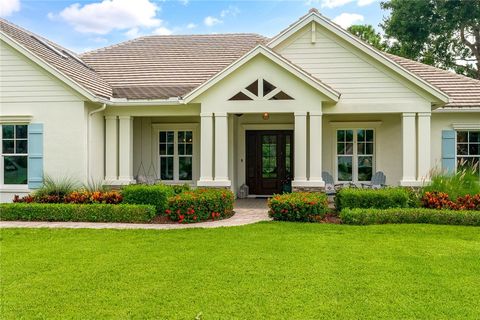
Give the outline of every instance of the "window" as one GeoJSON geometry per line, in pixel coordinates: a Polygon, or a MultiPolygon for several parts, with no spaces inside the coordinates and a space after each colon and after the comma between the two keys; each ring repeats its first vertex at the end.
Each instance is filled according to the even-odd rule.
{"type": "Polygon", "coordinates": [[[236,101],[241,100],[245,101],[250,100],[257,100],[257,98],[261,98],[271,100],[294,100],[292,97],[269,82],[263,79],[259,79],[261,80],[256,80],[239,92],[237,93],[228,100],[232,101],[236,101]],[[260,88],[262,88],[263,96],[259,96],[260,88]]]}
{"type": "Polygon", "coordinates": [[[163,130],[159,132],[159,148],[160,170],[160,179],[167,181],[191,181],[193,178],[193,130],[163,130]]]}
{"type": "Polygon", "coordinates": [[[374,131],[371,129],[341,129],[337,131],[336,143],[337,153],[337,180],[341,182],[349,182],[370,181],[373,173],[374,165],[374,131]]]}
{"type": "Polygon", "coordinates": [[[18,185],[27,184],[28,170],[28,125],[2,125],[1,136],[2,146],[1,163],[3,178],[2,184],[6,185],[18,185]]]}
{"type": "Polygon", "coordinates": [[[457,170],[461,170],[467,168],[471,168],[479,171],[480,155],[480,131],[457,131],[457,170]]]}

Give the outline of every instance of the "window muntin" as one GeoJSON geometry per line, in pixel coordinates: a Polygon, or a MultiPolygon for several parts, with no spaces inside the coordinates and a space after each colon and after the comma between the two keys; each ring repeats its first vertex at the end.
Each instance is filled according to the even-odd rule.
{"type": "Polygon", "coordinates": [[[166,181],[189,181],[193,180],[193,130],[163,130],[159,132],[159,147],[160,169],[160,179],[166,181]]]}
{"type": "Polygon", "coordinates": [[[477,170],[479,173],[480,159],[480,133],[479,129],[474,131],[457,131],[456,153],[457,155],[457,170],[462,170],[467,168],[477,170]]]}
{"type": "Polygon", "coordinates": [[[0,182],[5,185],[24,185],[28,183],[28,125],[1,125],[1,139],[2,143],[1,164],[3,181],[0,182]]]}
{"type": "Polygon", "coordinates": [[[340,129],[336,131],[337,166],[337,180],[340,182],[351,182],[370,181],[373,173],[374,165],[374,130],[360,128],[358,129],[340,129]]]}

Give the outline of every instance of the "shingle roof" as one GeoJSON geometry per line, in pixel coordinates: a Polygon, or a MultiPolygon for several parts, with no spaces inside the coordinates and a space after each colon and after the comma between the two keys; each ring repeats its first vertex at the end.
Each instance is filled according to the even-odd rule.
{"type": "Polygon", "coordinates": [[[480,81],[428,65],[391,54],[385,54],[392,60],[399,64],[406,69],[438,88],[449,96],[449,103],[444,106],[448,107],[476,107],[480,106],[480,81]]]}
{"type": "Polygon", "coordinates": [[[255,34],[222,34],[218,35],[185,35],[163,36],[146,36],[105,48],[85,53],[79,57],[95,69],[97,73],[112,85],[114,97],[121,97],[142,99],[155,98],[163,98],[171,96],[182,96],[194,89],[228,66],[257,45],[266,41],[265,37],[255,34]]]}
{"type": "Polygon", "coordinates": [[[76,54],[50,41],[32,33],[3,19],[0,19],[0,30],[21,45],[26,49],[37,57],[41,59],[49,65],[53,67],[78,84],[95,95],[103,97],[111,97],[112,91],[108,83],[104,80],[90,68],[82,62],[76,54]],[[53,47],[57,52],[48,47],[53,47]]]}

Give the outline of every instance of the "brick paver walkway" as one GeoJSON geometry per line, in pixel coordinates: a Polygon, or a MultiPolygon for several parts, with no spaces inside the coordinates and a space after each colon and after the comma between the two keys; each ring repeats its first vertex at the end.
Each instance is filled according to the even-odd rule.
{"type": "Polygon", "coordinates": [[[0,221],[0,228],[76,228],[99,229],[173,229],[196,228],[210,228],[236,226],[246,225],[258,222],[272,220],[268,217],[266,199],[242,199],[235,202],[235,215],[228,219],[191,224],[144,224],[122,223],[106,223],[84,222],[45,222],[23,221],[0,221]]]}

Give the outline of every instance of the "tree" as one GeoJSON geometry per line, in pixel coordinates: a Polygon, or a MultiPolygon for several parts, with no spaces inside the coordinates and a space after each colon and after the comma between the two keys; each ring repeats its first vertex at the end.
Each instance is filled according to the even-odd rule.
{"type": "Polygon", "coordinates": [[[370,25],[353,25],[349,27],[348,26],[347,31],[348,31],[362,40],[368,43],[374,47],[382,51],[387,49],[387,45],[382,39],[380,33],[377,33],[374,28],[370,25]]]}
{"type": "Polygon", "coordinates": [[[480,0],[386,0],[381,3],[382,8],[391,12],[390,16],[384,19],[381,25],[387,38],[391,44],[388,51],[392,53],[446,69],[452,69],[461,74],[480,79],[480,0]]]}

